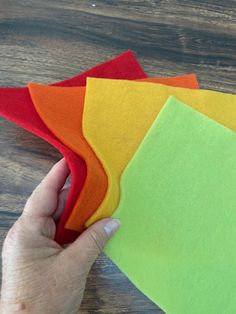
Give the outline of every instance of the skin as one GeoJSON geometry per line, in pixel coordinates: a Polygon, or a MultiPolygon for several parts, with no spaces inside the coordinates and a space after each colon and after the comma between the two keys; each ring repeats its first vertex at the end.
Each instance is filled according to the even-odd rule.
{"type": "Polygon", "coordinates": [[[106,243],[112,236],[119,227],[119,221],[109,218],[99,221],[86,230],[75,242],[63,248],[53,240],[56,229],[56,223],[63,209],[67,194],[67,190],[64,186],[69,173],[67,165],[64,159],[57,163],[34,191],[28,200],[21,216],[9,231],[4,242],[2,253],[2,282],[0,308],[2,314],[17,313],[78,313],[82,299],[87,277],[91,267],[106,243]]]}

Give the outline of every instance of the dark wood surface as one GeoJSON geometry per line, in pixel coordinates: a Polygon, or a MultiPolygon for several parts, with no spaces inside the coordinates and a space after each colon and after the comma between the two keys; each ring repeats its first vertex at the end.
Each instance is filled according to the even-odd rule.
{"type": "MultiPolygon", "coordinates": [[[[204,1],[186,0],[132,1],[42,0],[34,1],[0,0],[0,86],[22,86],[31,80],[43,83],[49,83],[70,77],[129,48],[133,50],[148,74],[152,76],[174,75],[192,72],[197,72],[201,87],[235,93],[236,65],[236,1],[232,0],[223,1],[217,0],[204,1]]],[[[0,246],[7,231],[20,214],[27,198],[31,192],[60,156],[58,152],[47,143],[0,117],[0,246]]],[[[128,280],[105,256],[101,256],[94,266],[89,277],[84,299],[80,313],[163,313],[157,307],[137,290],[128,280]]]]}

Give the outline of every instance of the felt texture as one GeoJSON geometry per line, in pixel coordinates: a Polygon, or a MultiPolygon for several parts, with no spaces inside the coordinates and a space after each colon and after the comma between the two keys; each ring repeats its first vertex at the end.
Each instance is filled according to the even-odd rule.
{"type": "MultiPolygon", "coordinates": [[[[82,120],[85,91],[85,87],[73,87],[69,89],[65,87],[48,86],[30,83],[28,86],[36,110],[45,124],[61,141],[65,145],[84,159],[87,167],[87,176],[85,182],[74,209],[68,218],[65,226],[69,229],[83,231],[86,220],[94,213],[101,203],[106,193],[107,187],[107,176],[101,164],[83,136],[82,129],[82,120]]],[[[198,84],[195,74],[191,74],[172,78],[152,78],[147,80],[150,82],[157,82],[171,84],[176,86],[185,84],[187,86],[197,88],[198,84]]]]}
{"type": "Polygon", "coordinates": [[[121,183],[121,200],[117,210],[112,216],[121,220],[121,228],[107,246],[105,252],[140,290],[161,307],[166,313],[183,314],[197,314],[201,313],[214,314],[220,313],[229,314],[235,313],[236,305],[235,291],[236,287],[236,253],[235,249],[236,237],[236,195],[236,133],[230,130],[171,97],[154,123],[122,176],[121,183]]]}
{"type": "Polygon", "coordinates": [[[107,176],[100,162],[84,138],[82,131],[82,120],[85,91],[85,87],[56,87],[34,84],[30,83],[28,86],[35,108],[47,127],[54,133],[60,141],[85,160],[87,170],[87,174],[85,182],[74,209],[71,213],[66,223],[66,228],[82,232],[86,221],[96,210],[103,200],[107,190],[107,176]]]}
{"type": "MultiPolygon", "coordinates": [[[[22,88],[0,88],[0,113],[1,115],[34,134],[42,138],[59,150],[66,159],[71,172],[72,179],[69,193],[62,216],[57,227],[56,241],[62,244],[71,242],[77,237],[79,233],[63,228],[72,209],[83,186],[86,176],[86,165],[83,159],[68,148],[58,140],[55,136],[45,125],[41,120],[35,109],[27,87],[22,88]]],[[[68,80],[56,83],[53,85],[64,86],[75,86],[86,85],[86,76],[95,77],[101,77],[136,79],[146,77],[144,72],[138,63],[131,51],[128,51],[115,58],[106,62],[96,66],[89,70],[68,80]]]]}
{"type": "Polygon", "coordinates": [[[156,84],[150,82],[170,84],[177,86],[183,86],[184,84],[189,88],[198,88],[197,77],[193,74],[171,78],[157,78],[147,79],[148,83],[136,82],[132,85],[127,84],[127,81],[108,80],[93,79],[87,78],[88,85],[86,91],[85,103],[83,122],[83,130],[86,138],[96,153],[102,164],[108,176],[108,189],[104,200],[96,211],[86,223],[87,226],[102,218],[110,216],[117,205],[119,198],[119,186],[120,176],[128,162],[131,158],[155,117],[160,107],[165,102],[162,100],[156,104],[156,97],[160,93],[155,88],[156,84]],[[146,85],[150,87],[145,90],[146,85]]]}
{"type": "Polygon", "coordinates": [[[136,80],[136,81],[145,82],[149,82],[162,84],[175,87],[181,87],[185,88],[198,89],[199,87],[198,81],[196,75],[194,74],[186,74],[188,75],[184,75],[172,77],[150,78],[145,78],[136,80]]]}

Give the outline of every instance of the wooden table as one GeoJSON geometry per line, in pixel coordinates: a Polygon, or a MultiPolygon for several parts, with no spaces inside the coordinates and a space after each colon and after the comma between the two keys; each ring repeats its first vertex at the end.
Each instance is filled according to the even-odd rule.
{"type": "MultiPolygon", "coordinates": [[[[70,77],[100,62],[111,58],[129,48],[133,50],[148,74],[152,76],[174,75],[192,72],[197,73],[202,88],[208,88],[228,92],[235,92],[236,67],[236,0],[221,1],[217,0],[201,1],[189,0],[177,1],[171,0],[167,1],[161,0],[133,1],[47,0],[33,1],[1,0],[0,7],[0,86],[22,86],[31,80],[43,83],[49,83],[70,77]]],[[[7,231],[20,214],[28,196],[60,156],[58,152],[47,143],[0,117],[0,237],[1,245],[7,231]]],[[[80,313],[163,313],[131,284],[105,256],[101,256],[94,266],[89,277],[84,299],[80,313]]]]}

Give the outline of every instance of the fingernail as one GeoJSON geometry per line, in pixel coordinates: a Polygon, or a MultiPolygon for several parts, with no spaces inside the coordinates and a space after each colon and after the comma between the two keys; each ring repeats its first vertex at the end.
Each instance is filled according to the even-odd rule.
{"type": "Polygon", "coordinates": [[[118,229],[120,226],[120,221],[116,219],[111,219],[113,220],[108,221],[104,227],[104,229],[107,235],[110,236],[114,234],[118,229]]]}

